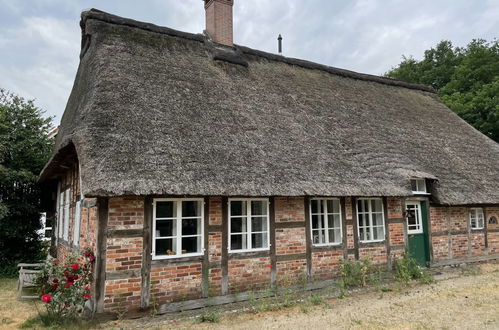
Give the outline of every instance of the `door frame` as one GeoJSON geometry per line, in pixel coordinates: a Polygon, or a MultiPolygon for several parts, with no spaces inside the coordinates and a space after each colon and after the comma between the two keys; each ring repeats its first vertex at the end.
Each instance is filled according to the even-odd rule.
{"type": "Polygon", "coordinates": [[[422,232],[424,245],[425,251],[425,257],[426,265],[429,266],[431,262],[432,255],[429,232],[430,228],[429,199],[423,198],[413,197],[415,198],[406,198],[404,205],[404,221],[405,231],[407,235],[406,249],[409,250],[409,236],[417,233],[409,233],[407,214],[406,215],[407,208],[407,204],[419,203],[419,213],[421,217],[422,232]]]}

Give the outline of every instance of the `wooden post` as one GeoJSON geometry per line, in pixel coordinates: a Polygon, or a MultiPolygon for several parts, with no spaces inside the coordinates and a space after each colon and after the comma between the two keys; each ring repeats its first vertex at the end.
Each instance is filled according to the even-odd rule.
{"type": "Polygon", "coordinates": [[[386,249],[387,265],[387,271],[391,271],[392,267],[391,255],[390,240],[390,235],[388,219],[388,201],[387,197],[383,197],[382,199],[383,203],[384,219],[385,233],[385,245],[386,249]]]}
{"type": "Polygon", "coordinates": [[[313,279],[312,254],[312,245],[311,234],[310,211],[310,199],[307,195],[304,199],[304,210],[305,218],[306,240],[306,250],[307,272],[307,278],[310,283],[313,279]]]}
{"type": "Polygon", "coordinates": [[[275,221],[275,198],[271,197],[269,200],[269,221],[270,229],[269,227],[270,233],[270,259],[272,268],[271,269],[271,277],[270,281],[271,283],[271,287],[275,287],[277,279],[277,267],[276,248],[276,244],[275,221]]]}
{"type": "Polygon", "coordinates": [[[105,288],[106,274],[106,262],[107,240],[108,208],[109,210],[108,197],[98,197],[98,214],[97,227],[96,250],[95,281],[95,300],[94,313],[102,313],[104,309],[105,288]]]}
{"type": "Polygon", "coordinates": [[[483,207],[484,225],[484,238],[485,250],[485,254],[487,255],[489,254],[488,243],[488,226],[487,211],[485,206],[483,207]]]}
{"type": "Polygon", "coordinates": [[[348,259],[348,241],[347,228],[346,207],[345,202],[346,204],[346,198],[341,196],[340,200],[341,216],[342,224],[341,222],[342,227],[342,231],[343,235],[342,234],[343,254],[343,258],[344,260],[348,259]]]}
{"type": "Polygon", "coordinates": [[[152,241],[151,236],[153,213],[153,200],[150,196],[144,197],[144,213],[143,238],[143,253],[142,257],[141,280],[141,308],[145,308],[149,307],[150,302],[151,286],[150,276],[151,266],[152,241]]]}
{"type": "Polygon", "coordinates": [[[353,230],[354,245],[355,255],[355,259],[359,261],[360,256],[359,255],[359,240],[358,231],[357,210],[356,205],[358,200],[354,197],[352,197],[352,210],[353,230]]]}
{"type": "Polygon", "coordinates": [[[228,197],[222,197],[222,259],[221,263],[222,271],[222,281],[221,285],[222,295],[227,295],[229,290],[228,267],[228,247],[229,243],[228,222],[228,197]]]}

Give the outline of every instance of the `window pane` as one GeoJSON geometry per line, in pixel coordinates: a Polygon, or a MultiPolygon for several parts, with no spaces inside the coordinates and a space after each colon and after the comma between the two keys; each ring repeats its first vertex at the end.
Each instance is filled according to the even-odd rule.
{"type": "Polygon", "coordinates": [[[267,202],[265,201],[251,201],[251,215],[267,215],[267,208],[266,206],[267,202]]]}
{"type": "Polygon", "coordinates": [[[239,218],[231,218],[231,233],[238,233],[245,232],[247,231],[246,226],[246,217],[243,217],[239,218]]]}
{"type": "Polygon", "coordinates": [[[335,228],[339,228],[341,226],[340,223],[340,215],[338,214],[331,215],[333,214],[329,215],[328,216],[328,225],[329,229],[335,228]]]}
{"type": "Polygon", "coordinates": [[[172,201],[167,201],[169,202],[157,202],[156,205],[156,218],[164,218],[175,217],[176,215],[176,203],[172,201]]]}
{"type": "Polygon", "coordinates": [[[374,213],[373,215],[372,213],[373,224],[374,226],[378,226],[383,225],[383,215],[380,213],[374,213]]]}
{"type": "Polygon", "coordinates": [[[359,228],[359,236],[361,241],[367,240],[366,239],[366,235],[365,228],[359,228]]]}
{"type": "Polygon", "coordinates": [[[373,239],[376,240],[380,240],[384,239],[384,232],[383,227],[377,227],[373,229],[374,235],[373,239]]]}
{"type": "Polygon", "coordinates": [[[201,214],[201,208],[200,210],[201,203],[197,201],[186,201],[182,202],[182,217],[193,217],[200,216],[201,214]]]}
{"type": "Polygon", "coordinates": [[[325,243],[325,230],[313,230],[312,233],[313,244],[321,244],[325,243]]]}
{"type": "Polygon", "coordinates": [[[157,220],[156,223],[156,237],[164,237],[175,236],[176,234],[176,222],[173,220],[157,220]]]}
{"type": "Polygon", "coordinates": [[[368,200],[358,200],[358,212],[367,212],[368,210],[368,200]]]}
{"type": "Polygon", "coordinates": [[[339,200],[329,200],[328,199],[327,204],[328,213],[340,213],[339,200]]]}
{"type": "Polygon", "coordinates": [[[265,217],[255,217],[257,218],[252,218],[251,228],[252,232],[267,231],[267,218],[265,217]]]}
{"type": "Polygon", "coordinates": [[[156,253],[154,253],[158,256],[167,255],[175,255],[176,253],[176,239],[157,239],[156,242],[156,253]]]}
{"type": "Polygon", "coordinates": [[[233,216],[242,215],[246,215],[246,202],[240,201],[231,201],[230,204],[230,215],[233,216]]]}
{"type": "Polygon", "coordinates": [[[197,253],[201,251],[201,237],[183,237],[182,240],[182,249],[181,253],[183,254],[192,253],[197,253]]]}
{"type": "Polygon", "coordinates": [[[330,228],[328,235],[329,233],[329,243],[340,243],[341,241],[341,236],[340,231],[339,229],[331,230],[330,228]]]}
{"type": "Polygon", "coordinates": [[[322,217],[323,216],[316,215],[312,215],[312,229],[317,229],[321,228],[319,222],[322,217]]]}
{"type": "Polygon", "coordinates": [[[382,201],[378,199],[374,199],[376,200],[371,200],[371,211],[374,212],[382,212],[382,201]]]}
{"type": "Polygon", "coordinates": [[[414,191],[418,191],[417,188],[417,184],[416,180],[411,179],[410,181],[411,183],[411,190],[414,191]]]}
{"type": "Polygon", "coordinates": [[[189,235],[197,235],[201,234],[201,220],[199,219],[183,219],[182,222],[182,230],[181,234],[182,236],[189,235]]]}
{"type": "Polygon", "coordinates": [[[366,215],[362,214],[358,214],[358,220],[359,224],[358,222],[359,227],[362,227],[366,225],[366,215]]]}
{"type": "Polygon", "coordinates": [[[251,235],[252,239],[252,247],[253,249],[262,248],[266,248],[267,246],[267,234],[265,233],[259,233],[257,234],[253,234],[251,235]]]}
{"type": "Polygon", "coordinates": [[[319,213],[319,200],[311,200],[311,213],[319,213]]]}
{"type": "Polygon", "coordinates": [[[246,238],[248,236],[244,235],[241,235],[237,234],[235,235],[231,235],[231,250],[236,250],[247,249],[246,238]]]}

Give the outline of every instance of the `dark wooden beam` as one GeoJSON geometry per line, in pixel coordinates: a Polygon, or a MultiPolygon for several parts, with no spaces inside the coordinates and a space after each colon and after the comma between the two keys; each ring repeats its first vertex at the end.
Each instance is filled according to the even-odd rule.
{"type": "Polygon", "coordinates": [[[354,246],[355,254],[355,259],[359,261],[359,243],[358,228],[357,213],[356,209],[357,199],[354,197],[352,197],[351,200],[352,211],[353,229],[354,246]]]}
{"type": "Polygon", "coordinates": [[[222,197],[222,257],[222,283],[221,285],[222,295],[227,295],[229,290],[228,267],[229,256],[228,253],[229,238],[228,227],[229,223],[228,222],[228,197],[222,197]]]}
{"type": "Polygon", "coordinates": [[[341,196],[340,201],[341,216],[342,236],[343,255],[343,259],[346,260],[348,257],[348,241],[347,230],[346,209],[346,204],[345,206],[346,198],[341,196]]]}
{"type": "Polygon", "coordinates": [[[105,288],[106,274],[106,263],[107,241],[108,207],[108,197],[99,197],[97,202],[98,206],[97,232],[96,243],[95,287],[95,301],[94,312],[98,313],[102,313],[104,309],[105,288]]]}
{"type": "Polygon", "coordinates": [[[141,308],[145,308],[149,307],[150,301],[150,294],[151,282],[150,277],[151,265],[152,255],[151,257],[152,249],[152,232],[153,210],[153,198],[147,195],[144,199],[144,222],[142,236],[143,234],[143,253],[142,258],[141,281],[141,308]]]}
{"type": "Polygon", "coordinates": [[[276,231],[275,212],[275,198],[270,196],[269,203],[269,213],[270,247],[270,260],[272,268],[271,269],[271,276],[270,281],[271,287],[275,287],[277,280],[277,269],[276,246],[276,234],[275,229],[276,231]]]}
{"type": "Polygon", "coordinates": [[[309,209],[310,202],[310,198],[307,196],[305,196],[304,201],[305,228],[306,236],[306,250],[307,272],[307,279],[310,283],[313,279],[312,254],[312,244],[311,235],[310,212],[310,207],[309,209]]]}
{"type": "Polygon", "coordinates": [[[385,244],[387,263],[387,271],[390,271],[392,268],[391,252],[390,247],[390,235],[388,217],[388,201],[387,197],[383,197],[382,199],[383,203],[384,218],[385,234],[385,244]]]}

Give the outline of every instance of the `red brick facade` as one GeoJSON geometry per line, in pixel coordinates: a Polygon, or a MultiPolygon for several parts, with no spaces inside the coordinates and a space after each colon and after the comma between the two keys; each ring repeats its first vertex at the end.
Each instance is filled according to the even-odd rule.
{"type": "MultiPolygon", "coordinates": [[[[328,280],[337,276],[343,259],[368,258],[378,265],[390,265],[394,258],[402,253],[406,246],[406,228],[402,198],[385,198],[387,240],[380,242],[362,243],[357,236],[356,211],[352,198],[342,198],[343,239],[340,245],[316,247],[307,237],[309,221],[304,197],[278,197],[268,200],[273,201],[273,226],[275,235],[273,249],[250,253],[228,253],[223,245],[226,211],[223,204],[228,201],[220,197],[206,198],[205,235],[206,255],[198,257],[155,260],[144,254],[147,235],[144,235],[144,228],[150,219],[146,219],[147,207],[144,197],[117,197],[108,199],[107,225],[105,239],[105,256],[96,256],[105,258],[105,277],[103,288],[103,312],[111,312],[124,307],[130,310],[137,310],[144,306],[141,297],[149,290],[149,303],[161,304],[268,288],[275,284],[289,284],[307,280],[328,280]],[[143,287],[144,267],[149,269],[149,286],[143,287]],[[276,254],[272,260],[272,251],[276,254]]],[[[484,230],[470,230],[468,207],[448,207],[430,206],[430,236],[432,262],[490,255],[499,253],[499,224],[488,224],[484,230]]],[[[98,212],[96,199],[85,199],[81,209],[80,250],[87,247],[96,248],[98,212]]],[[[73,179],[78,174],[73,171],[62,183],[72,187],[71,222],[73,227],[75,204],[79,193],[78,180],[73,179]]],[[[70,228],[70,242],[60,241],[57,247],[58,258],[65,259],[78,249],[71,245],[73,228],[70,228]]],[[[484,207],[486,222],[492,215],[499,219],[499,207],[484,207]]]]}

